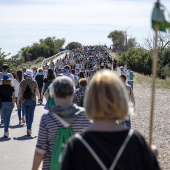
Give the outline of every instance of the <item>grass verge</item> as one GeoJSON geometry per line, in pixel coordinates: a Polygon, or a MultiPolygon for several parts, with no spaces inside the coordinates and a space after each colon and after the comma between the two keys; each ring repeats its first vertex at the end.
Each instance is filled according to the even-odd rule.
{"type": "MultiPolygon", "coordinates": [[[[137,83],[145,87],[151,87],[152,83],[152,78],[151,76],[147,76],[137,73],[135,73],[135,77],[134,79],[135,83],[137,83]]],[[[164,80],[157,78],[156,83],[156,87],[159,88],[163,88],[170,89],[170,78],[168,78],[165,80],[164,80]]]]}

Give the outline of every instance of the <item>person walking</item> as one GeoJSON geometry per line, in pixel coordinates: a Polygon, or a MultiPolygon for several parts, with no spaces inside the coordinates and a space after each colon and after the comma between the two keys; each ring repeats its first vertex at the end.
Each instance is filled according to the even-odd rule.
{"type": "Polygon", "coordinates": [[[44,77],[43,72],[44,71],[40,68],[38,71],[38,73],[36,77],[35,78],[35,79],[37,82],[40,95],[40,101],[38,101],[41,105],[43,103],[43,99],[42,90],[44,77]]]}
{"type": "Polygon", "coordinates": [[[48,69],[47,75],[46,79],[45,77],[43,81],[42,94],[41,93],[42,97],[46,91],[47,90],[49,86],[55,78],[55,75],[53,70],[52,69],[48,69]]]}
{"type": "Polygon", "coordinates": [[[80,88],[77,88],[74,96],[73,103],[77,104],[79,106],[83,107],[83,103],[84,99],[87,89],[87,79],[85,78],[81,78],[79,81],[80,88]]]}
{"type": "MultiPolygon", "coordinates": [[[[127,84],[127,76],[123,74],[122,74],[119,76],[122,81],[124,84],[128,95],[129,101],[129,103],[133,106],[131,107],[135,108],[135,99],[134,95],[133,90],[129,84],[127,84]]],[[[131,123],[130,114],[125,120],[120,123],[126,126],[124,127],[128,127],[131,128],[131,123]]]]}
{"type": "Polygon", "coordinates": [[[127,69],[128,69],[127,72],[128,82],[127,82],[131,87],[133,90],[134,78],[134,72],[132,71],[130,66],[128,66],[127,69]]]}
{"type": "MultiPolygon", "coordinates": [[[[21,82],[23,79],[23,74],[21,70],[18,70],[16,73],[16,77],[13,82],[13,84],[15,91],[15,99],[17,105],[18,96],[19,90],[19,86],[21,82]]],[[[20,108],[17,109],[18,114],[19,124],[20,125],[23,123],[25,123],[25,116],[24,109],[21,103],[21,101],[19,101],[18,102],[20,102],[20,108]],[[22,112],[22,118],[21,115],[21,110],[22,112]]]]}
{"type": "Polygon", "coordinates": [[[20,84],[18,98],[17,103],[17,107],[20,108],[20,100],[25,112],[26,119],[27,131],[27,135],[30,136],[31,136],[32,132],[32,125],[34,117],[34,112],[36,105],[36,94],[38,98],[38,100],[40,100],[40,96],[37,83],[34,79],[33,81],[33,72],[30,70],[28,68],[24,74],[25,76],[25,80],[23,80],[20,84]]]}
{"type": "Polygon", "coordinates": [[[15,92],[14,88],[11,84],[11,77],[10,79],[9,75],[3,75],[2,80],[1,78],[2,82],[2,85],[0,85],[0,96],[2,104],[1,111],[1,124],[5,123],[4,124],[4,137],[7,138],[9,137],[9,129],[8,131],[9,127],[10,121],[12,111],[15,105],[15,96],[14,92],[15,92]]]}
{"type": "Polygon", "coordinates": [[[34,158],[32,170],[36,170],[38,169],[41,162],[42,161],[43,161],[43,165],[42,169],[47,170],[49,170],[51,164],[53,152],[55,152],[54,147],[55,149],[55,144],[58,145],[55,142],[56,138],[58,137],[59,129],[65,127],[66,123],[68,128],[69,127],[70,127],[74,133],[79,133],[83,131],[92,124],[90,122],[85,116],[83,107],[78,107],[77,105],[72,102],[74,94],[74,83],[69,77],[65,76],[60,76],[55,79],[51,86],[50,91],[50,96],[53,96],[56,104],[56,106],[51,109],[48,113],[43,115],[41,119],[38,137],[35,153],[34,158]]]}
{"type": "Polygon", "coordinates": [[[126,90],[123,83],[121,82],[120,78],[115,75],[112,71],[105,70],[97,73],[90,82],[89,86],[85,100],[84,105],[88,118],[93,120],[92,126],[90,127],[80,134],[75,134],[68,142],[64,154],[62,158],[62,165],[61,170],[108,170],[106,169],[114,170],[160,170],[159,165],[153,152],[143,136],[138,132],[132,129],[126,128],[122,125],[117,123],[118,120],[122,120],[126,118],[128,114],[130,109],[128,105],[128,98],[126,90]]]}

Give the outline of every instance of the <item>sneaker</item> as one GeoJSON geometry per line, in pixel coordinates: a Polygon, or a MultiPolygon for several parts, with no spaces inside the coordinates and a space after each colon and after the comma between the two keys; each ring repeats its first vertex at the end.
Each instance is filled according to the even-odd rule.
{"type": "Polygon", "coordinates": [[[32,134],[31,130],[28,129],[27,132],[27,136],[31,136],[32,134]]]}
{"type": "Polygon", "coordinates": [[[22,121],[20,119],[19,124],[20,125],[22,125],[22,121]]]}
{"type": "Polygon", "coordinates": [[[26,124],[24,123],[26,123],[25,118],[26,117],[22,117],[22,123],[26,124]]]}
{"type": "Polygon", "coordinates": [[[9,132],[4,132],[4,138],[9,138],[9,132]]]}

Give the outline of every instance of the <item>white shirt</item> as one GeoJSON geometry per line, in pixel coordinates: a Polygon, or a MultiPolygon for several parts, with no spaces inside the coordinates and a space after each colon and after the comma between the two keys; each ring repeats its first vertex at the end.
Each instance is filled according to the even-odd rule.
{"type": "Polygon", "coordinates": [[[19,90],[19,86],[20,84],[17,79],[15,79],[13,80],[13,84],[15,91],[15,97],[18,97],[19,90]]]}
{"type": "Polygon", "coordinates": [[[35,77],[36,77],[38,73],[37,72],[33,72],[33,78],[35,81],[35,77]]]}

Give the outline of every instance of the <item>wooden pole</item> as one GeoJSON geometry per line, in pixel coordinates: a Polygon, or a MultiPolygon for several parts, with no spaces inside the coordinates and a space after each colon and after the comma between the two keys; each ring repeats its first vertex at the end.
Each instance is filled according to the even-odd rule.
{"type": "Polygon", "coordinates": [[[156,83],[157,71],[157,66],[158,50],[158,32],[159,26],[157,23],[155,26],[155,44],[153,57],[152,68],[152,91],[151,106],[150,122],[150,130],[149,141],[151,146],[153,143],[153,129],[154,115],[155,99],[155,87],[156,83]]]}

